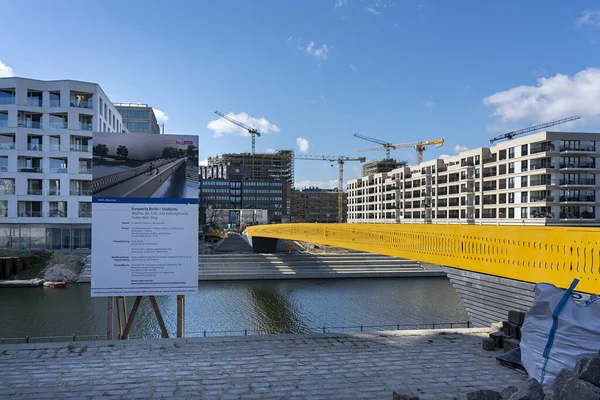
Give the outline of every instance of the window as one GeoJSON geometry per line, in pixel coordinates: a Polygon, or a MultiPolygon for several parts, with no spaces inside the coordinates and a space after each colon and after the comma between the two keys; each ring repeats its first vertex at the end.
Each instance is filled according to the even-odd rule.
{"type": "Polygon", "coordinates": [[[480,178],[480,170],[481,169],[477,168],[475,170],[475,178],[480,178]]]}
{"type": "Polygon", "coordinates": [[[509,163],[508,166],[508,172],[510,173],[514,173],[515,171],[514,167],[514,163],[509,163]]]}
{"type": "Polygon", "coordinates": [[[480,165],[480,155],[476,155],[475,158],[475,165],[480,165]]]}
{"type": "Polygon", "coordinates": [[[521,207],[521,218],[527,218],[527,211],[528,211],[527,207],[523,207],[522,209],[521,207]]]}
{"type": "Polygon", "coordinates": [[[521,146],[521,156],[525,156],[528,155],[528,144],[525,144],[521,146]]]}
{"type": "Polygon", "coordinates": [[[523,176],[522,178],[521,176],[521,187],[527,187],[528,185],[528,178],[527,176],[523,176]]]}
{"type": "Polygon", "coordinates": [[[527,203],[528,201],[528,192],[521,192],[521,203],[527,203]]]}
{"type": "Polygon", "coordinates": [[[514,199],[515,195],[514,197],[514,192],[510,192],[512,193],[508,193],[508,202],[509,204],[513,204],[515,200],[514,199]]]}
{"type": "Polygon", "coordinates": [[[508,188],[514,188],[514,177],[510,177],[512,178],[508,178],[508,188]]]}
{"type": "Polygon", "coordinates": [[[515,149],[516,148],[512,147],[508,149],[508,158],[511,159],[515,157],[515,149]]]}
{"type": "Polygon", "coordinates": [[[480,184],[479,182],[475,182],[475,191],[479,191],[480,189],[480,184]]]}
{"type": "Polygon", "coordinates": [[[131,121],[127,121],[126,124],[127,128],[131,131],[149,131],[150,129],[150,124],[149,122],[131,121]]]}
{"type": "Polygon", "coordinates": [[[514,218],[514,208],[509,208],[508,211],[508,218],[514,218]]]}
{"type": "Polygon", "coordinates": [[[100,108],[99,106],[99,111],[101,116],[103,115],[102,110],[103,112],[103,101],[101,97],[99,100],[100,108]]]}
{"type": "Polygon", "coordinates": [[[105,119],[106,118],[107,112],[107,106],[108,105],[104,104],[104,111],[103,115],[105,119]]]}
{"type": "Polygon", "coordinates": [[[525,160],[521,161],[521,171],[527,171],[528,169],[528,160],[525,160]]]}

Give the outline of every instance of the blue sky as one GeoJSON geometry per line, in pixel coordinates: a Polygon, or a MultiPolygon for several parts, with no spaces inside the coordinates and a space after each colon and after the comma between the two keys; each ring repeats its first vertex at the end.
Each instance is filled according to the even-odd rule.
{"type": "MultiPolygon", "coordinates": [[[[268,132],[257,140],[257,150],[301,148],[311,154],[383,157],[385,152],[361,153],[357,150],[373,145],[351,136],[356,132],[395,143],[445,138],[444,148],[427,150],[426,160],[444,154],[453,155],[457,149],[485,146],[494,132],[519,128],[576,114],[585,117],[576,124],[562,129],[600,132],[600,4],[596,1],[534,0],[530,1],[362,0],[126,1],[91,2],[3,0],[3,39],[0,43],[0,74],[45,79],[76,79],[99,83],[112,101],[137,101],[147,103],[167,114],[166,133],[199,134],[201,159],[225,152],[251,151],[251,140],[223,122],[208,124],[215,119],[214,110],[234,114],[268,132]]],[[[338,169],[322,162],[296,161],[296,181],[302,186],[316,183],[334,186],[338,169]]],[[[395,158],[415,162],[413,150],[394,151],[395,158]]],[[[346,180],[359,175],[359,164],[348,164],[346,180]]]]}

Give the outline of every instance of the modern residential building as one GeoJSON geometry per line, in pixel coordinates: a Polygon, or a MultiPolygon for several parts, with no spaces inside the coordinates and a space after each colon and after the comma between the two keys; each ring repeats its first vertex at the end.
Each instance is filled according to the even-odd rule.
{"type": "MultiPolygon", "coordinates": [[[[208,165],[229,164],[250,168],[250,173],[249,178],[253,179],[266,181],[273,180],[287,182],[286,193],[290,193],[294,185],[294,154],[293,150],[280,150],[274,153],[259,153],[255,154],[247,153],[229,153],[214,157],[208,157],[208,165]]],[[[289,222],[289,216],[292,208],[288,197],[288,201],[283,210],[281,210],[283,222],[289,222]]]]}
{"type": "MultiPolygon", "coordinates": [[[[291,195],[291,222],[301,222],[306,223],[311,222],[337,222],[338,204],[338,189],[322,189],[315,187],[310,187],[300,190],[293,189],[291,195]]],[[[345,222],[347,215],[346,214],[347,207],[343,207],[344,212],[343,219],[345,222]]],[[[344,203],[346,200],[346,194],[344,193],[344,203]]]]}
{"type": "Polygon", "coordinates": [[[127,132],[119,113],[98,84],[68,80],[46,81],[21,78],[0,78],[0,249],[43,249],[71,251],[89,249],[91,245],[91,190],[92,168],[92,131],[127,132]]]}
{"type": "Polygon", "coordinates": [[[366,176],[378,173],[388,172],[398,168],[403,167],[407,165],[407,163],[403,161],[398,161],[394,159],[385,159],[381,160],[368,162],[362,164],[362,176],[366,176]]]}
{"type": "Polygon", "coordinates": [[[427,161],[418,166],[409,166],[382,173],[366,176],[348,182],[348,222],[407,223],[516,224],[547,225],[575,225],[600,226],[599,188],[597,159],[600,155],[600,133],[542,132],[499,143],[492,147],[469,150],[452,157],[427,161]]]}
{"type": "Polygon", "coordinates": [[[131,133],[144,133],[159,134],[161,133],[159,125],[155,114],[153,108],[146,104],[138,103],[114,103],[114,105],[122,116],[123,123],[131,133]]]}
{"type": "Polygon", "coordinates": [[[288,203],[288,185],[286,181],[269,179],[250,179],[250,169],[230,163],[219,164],[200,167],[200,188],[199,192],[200,224],[206,223],[206,215],[207,209],[255,209],[268,211],[269,222],[282,222],[285,208],[288,203]]]}

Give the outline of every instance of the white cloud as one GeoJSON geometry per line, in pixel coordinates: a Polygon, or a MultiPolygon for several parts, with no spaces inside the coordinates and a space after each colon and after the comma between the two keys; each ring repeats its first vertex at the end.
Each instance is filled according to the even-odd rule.
{"type": "Polygon", "coordinates": [[[321,181],[315,180],[303,180],[295,182],[295,188],[300,189],[310,187],[317,187],[323,189],[332,189],[337,188],[338,184],[338,180],[334,179],[334,180],[321,181]]]}
{"type": "Polygon", "coordinates": [[[156,117],[158,122],[161,123],[168,121],[169,117],[162,111],[158,109],[154,108],[153,107],[153,111],[156,117]]]}
{"type": "Polygon", "coordinates": [[[465,151],[469,149],[467,146],[463,145],[457,145],[453,148],[455,153],[459,153],[465,151]]]}
{"type": "Polygon", "coordinates": [[[538,78],[536,86],[520,86],[496,93],[484,99],[484,104],[496,108],[491,115],[500,119],[502,123],[533,121],[534,122],[546,122],[573,115],[579,115],[583,117],[600,117],[600,68],[588,68],[577,73],[571,77],[561,74],[548,78],[538,78]]]}
{"type": "Polygon", "coordinates": [[[442,154],[437,157],[440,159],[446,159],[451,157],[450,155],[446,154],[442,154]]]}
{"type": "Polygon", "coordinates": [[[299,137],[297,138],[296,139],[296,144],[297,146],[299,151],[303,153],[307,153],[309,151],[310,147],[310,142],[305,138],[299,137]]]}
{"type": "Polygon", "coordinates": [[[277,150],[270,148],[269,148],[265,150],[265,153],[272,154],[276,153],[277,151],[277,150]]]}
{"type": "Polygon", "coordinates": [[[0,62],[0,78],[5,77],[10,77],[14,76],[14,74],[12,68],[6,65],[1,61],[0,62]]]}
{"type": "Polygon", "coordinates": [[[315,48],[315,43],[311,40],[305,49],[307,53],[314,56],[318,58],[322,58],[323,60],[327,60],[328,56],[329,50],[326,44],[324,44],[319,48],[315,48]]]}
{"type": "Polygon", "coordinates": [[[353,72],[357,70],[357,67],[351,64],[349,66],[350,68],[353,72]]]}
{"type": "Polygon", "coordinates": [[[371,14],[376,16],[382,14],[382,10],[387,8],[391,6],[388,4],[388,0],[373,0],[367,8],[366,11],[371,14]]]}
{"type": "Polygon", "coordinates": [[[461,96],[465,94],[471,90],[471,86],[467,84],[460,90],[459,89],[458,95],[461,96]]]}
{"type": "Polygon", "coordinates": [[[381,13],[382,12],[378,11],[377,10],[375,7],[371,6],[367,8],[367,12],[371,13],[373,15],[380,15],[381,13]]]}
{"type": "Polygon", "coordinates": [[[337,8],[340,8],[347,4],[347,0],[337,0],[335,4],[336,9],[337,8]]]}
{"type": "Polygon", "coordinates": [[[291,36],[289,36],[287,40],[287,43],[290,44],[293,42],[293,37],[291,36]]]}
{"type": "Polygon", "coordinates": [[[433,107],[435,106],[435,102],[431,101],[427,101],[423,104],[427,107],[433,107]]]}
{"type": "MultiPolygon", "coordinates": [[[[230,112],[225,115],[235,120],[258,130],[261,134],[265,134],[279,132],[280,128],[276,125],[271,123],[263,117],[259,118],[250,117],[247,113],[244,112],[237,114],[230,112]]],[[[213,131],[213,137],[219,137],[228,134],[234,134],[242,136],[249,136],[248,131],[223,118],[218,118],[207,123],[207,128],[213,131]]]]}
{"type": "Polygon", "coordinates": [[[578,19],[576,25],[580,27],[585,25],[596,26],[600,26],[600,10],[586,10],[582,12],[582,16],[578,19]]]}

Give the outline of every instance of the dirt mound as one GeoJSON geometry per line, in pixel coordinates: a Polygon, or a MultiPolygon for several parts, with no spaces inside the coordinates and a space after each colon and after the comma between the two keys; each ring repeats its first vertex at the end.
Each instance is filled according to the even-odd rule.
{"type": "Polygon", "coordinates": [[[46,263],[46,267],[41,274],[41,278],[50,281],[55,281],[76,282],[80,273],[81,273],[84,263],[84,257],[80,255],[72,254],[53,253],[51,259],[46,263]]]}

